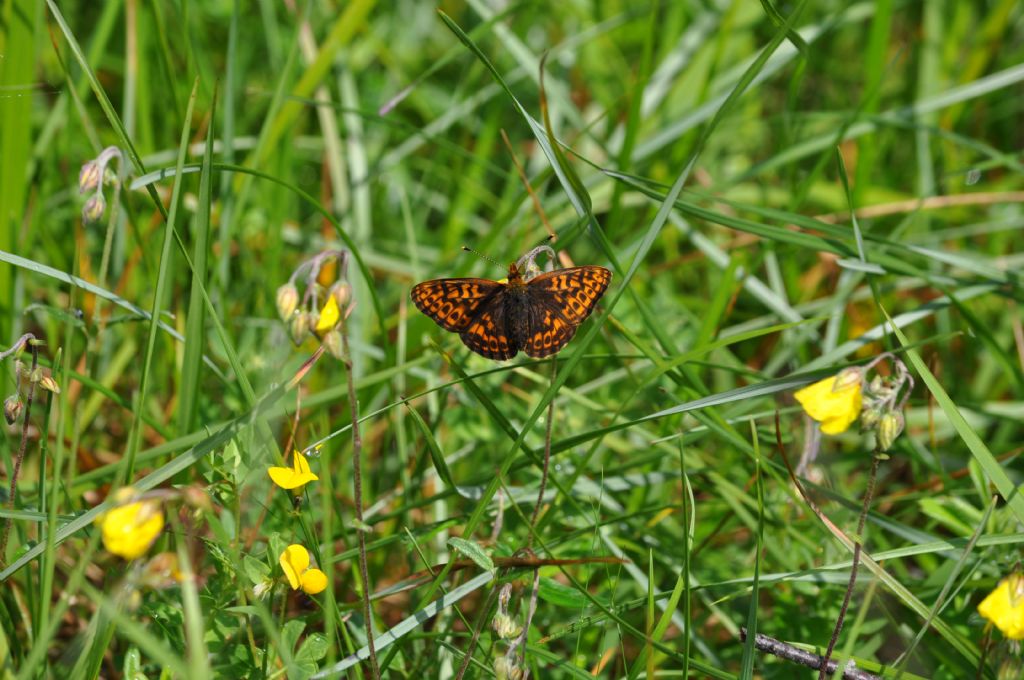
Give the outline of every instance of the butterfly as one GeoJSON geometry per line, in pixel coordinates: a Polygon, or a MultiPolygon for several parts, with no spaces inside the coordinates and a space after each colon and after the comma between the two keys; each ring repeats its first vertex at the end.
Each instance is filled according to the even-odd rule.
{"type": "Polygon", "coordinates": [[[555,270],[525,280],[516,263],[509,265],[507,282],[475,278],[452,278],[431,280],[418,284],[412,289],[411,298],[418,309],[446,330],[459,333],[461,341],[476,354],[495,360],[509,360],[521,350],[532,358],[542,358],[557,353],[573,338],[579,325],[589,316],[606,290],[612,278],[611,272],[603,267],[591,265],[555,270]]]}

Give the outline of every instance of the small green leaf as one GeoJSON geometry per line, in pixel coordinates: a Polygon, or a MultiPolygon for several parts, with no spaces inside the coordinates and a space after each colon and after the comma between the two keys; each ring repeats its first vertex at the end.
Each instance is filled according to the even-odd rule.
{"type": "Polygon", "coordinates": [[[270,577],[271,570],[267,564],[247,554],[243,559],[243,567],[246,575],[254,586],[261,583],[270,577]]]}
{"type": "Polygon", "coordinates": [[[456,537],[448,538],[447,545],[452,549],[462,553],[482,569],[486,571],[493,571],[495,567],[490,557],[477,543],[464,539],[456,537]]]}
{"type": "Polygon", "coordinates": [[[281,631],[282,647],[289,650],[294,650],[305,628],[305,623],[297,619],[291,619],[284,624],[284,626],[281,631]]]}
{"type": "Polygon", "coordinates": [[[541,577],[537,596],[546,602],[560,607],[578,609],[590,606],[590,600],[576,589],[547,577],[541,577]]]}

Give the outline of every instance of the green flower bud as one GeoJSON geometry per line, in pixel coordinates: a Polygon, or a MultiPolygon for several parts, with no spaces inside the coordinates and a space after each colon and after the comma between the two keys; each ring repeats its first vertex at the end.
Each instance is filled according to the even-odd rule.
{"type": "Polygon", "coordinates": [[[324,334],[321,341],[324,346],[333,357],[340,360],[343,359],[343,346],[340,332],[336,328],[324,334]]]}
{"type": "Polygon", "coordinates": [[[869,430],[875,428],[881,417],[881,409],[873,407],[868,407],[863,410],[860,417],[861,425],[862,430],[869,430]]]}
{"type": "Polygon", "coordinates": [[[861,383],[863,379],[863,374],[860,368],[847,368],[837,373],[833,389],[836,393],[848,387],[861,383]]]}
{"type": "Polygon", "coordinates": [[[292,315],[289,329],[292,341],[296,346],[301,345],[308,335],[310,327],[309,322],[309,313],[302,311],[292,315]]]}
{"type": "Polygon", "coordinates": [[[500,680],[520,680],[523,676],[523,670],[513,661],[503,655],[495,659],[494,664],[494,668],[495,676],[500,680]]]}
{"type": "Polygon", "coordinates": [[[39,386],[43,389],[51,392],[55,394],[60,394],[61,391],[59,386],[52,376],[43,374],[39,379],[39,386]]]}
{"type": "Polygon", "coordinates": [[[519,636],[522,631],[522,627],[513,619],[509,615],[502,613],[497,613],[492,620],[492,626],[500,638],[507,639],[513,639],[519,636]]]}
{"type": "Polygon", "coordinates": [[[330,292],[337,302],[339,309],[344,310],[347,304],[351,300],[352,294],[351,285],[344,281],[340,281],[333,286],[330,292]]]}
{"type": "Polygon", "coordinates": [[[279,315],[282,321],[289,321],[297,308],[299,299],[299,293],[296,287],[293,283],[289,282],[279,287],[276,293],[276,304],[279,315]]]}
{"type": "Polygon", "coordinates": [[[1024,668],[1020,659],[1015,657],[1011,657],[1005,659],[997,672],[997,680],[1019,680],[1022,676],[1022,672],[1024,672],[1024,668]]]}
{"type": "Polygon", "coordinates": [[[876,435],[878,448],[882,451],[886,451],[891,447],[895,440],[903,430],[905,422],[902,413],[898,411],[888,411],[881,416],[879,421],[876,435]]]}

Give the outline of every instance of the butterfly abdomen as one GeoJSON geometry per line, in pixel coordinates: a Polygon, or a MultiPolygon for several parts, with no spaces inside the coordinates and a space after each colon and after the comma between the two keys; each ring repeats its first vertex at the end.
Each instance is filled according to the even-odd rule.
{"type": "Polygon", "coordinates": [[[517,351],[525,347],[530,335],[530,319],[536,304],[525,285],[513,286],[509,285],[504,303],[505,307],[505,332],[510,339],[517,351]]]}

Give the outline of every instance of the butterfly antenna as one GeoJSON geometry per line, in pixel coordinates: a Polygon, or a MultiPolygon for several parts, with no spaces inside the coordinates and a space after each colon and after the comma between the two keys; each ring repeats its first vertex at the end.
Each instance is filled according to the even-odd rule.
{"type": "Polygon", "coordinates": [[[463,244],[462,249],[463,251],[471,253],[492,264],[493,264],[499,268],[504,268],[504,265],[500,264],[494,259],[467,246],[463,244]]]}

